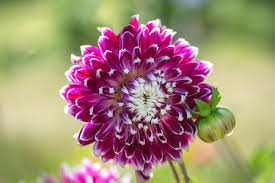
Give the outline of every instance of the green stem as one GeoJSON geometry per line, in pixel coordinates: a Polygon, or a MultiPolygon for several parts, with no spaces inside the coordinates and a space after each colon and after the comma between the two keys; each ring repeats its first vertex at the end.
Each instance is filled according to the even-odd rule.
{"type": "Polygon", "coordinates": [[[178,174],[172,161],[170,160],[168,160],[168,162],[174,175],[176,182],[176,183],[180,183],[180,180],[178,174]]]}
{"type": "Polygon", "coordinates": [[[183,160],[179,162],[180,167],[184,178],[185,183],[190,183],[190,178],[188,174],[187,170],[185,166],[184,160],[182,159],[183,160]]]}

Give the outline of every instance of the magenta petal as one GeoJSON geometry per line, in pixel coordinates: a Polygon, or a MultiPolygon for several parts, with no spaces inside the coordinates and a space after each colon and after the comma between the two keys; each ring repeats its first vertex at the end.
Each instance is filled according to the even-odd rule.
{"type": "Polygon", "coordinates": [[[113,159],[115,157],[115,153],[111,150],[109,151],[102,156],[103,163],[104,162],[106,162],[113,159]]]}
{"type": "Polygon", "coordinates": [[[97,47],[90,45],[84,45],[80,47],[81,49],[82,57],[85,57],[83,56],[91,54],[99,56],[100,55],[100,51],[97,47]]]}
{"type": "Polygon", "coordinates": [[[165,76],[166,80],[171,81],[172,81],[176,78],[180,76],[181,72],[178,68],[171,68],[173,69],[169,69],[166,73],[167,73],[165,76]]]}
{"type": "MultiPolygon", "coordinates": [[[[87,68],[89,71],[90,71],[94,70],[93,65],[95,61],[100,62],[100,63],[104,62],[103,58],[101,56],[91,55],[85,55],[82,59],[83,63],[87,68]]],[[[93,74],[95,73],[91,72],[89,73],[93,74]]]]}
{"type": "Polygon", "coordinates": [[[125,49],[129,51],[131,54],[133,50],[133,49],[137,44],[133,34],[127,31],[123,33],[121,37],[121,44],[120,49],[125,49]]]}
{"type": "Polygon", "coordinates": [[[200,84],[199,86],[200,90],[196,95],[192,96],[194,98],[198,98],[203,101],[208,102],[209,100],[209,98],[212,93],[212,91],[211,86],[203,83],[204,84],[200,84]]]}
{"type": "Polygon", "coordinates": [[[181,124],[185,131],[185,134],[194,135],[196,135],[197,128],[194,122],[190,119],[185,119],[181,124]]]}
{"type": "Polygon", "coordinates": [[[187,136],[188,135],[185,135],[181,136],[180,143],[181,141],[181,148],[185,148],[183,149],[187,150],[189,149],[189,140],[187,136]]]}
{"type": "Polygon", "coordinates": [[[68,107],[67,105],[64,110],[65,110],[65,113],[67,113],[67,112],[73,116],[76,116],[77,113],[81,111],[81,109],[75,105],[69,105],[68,103],[68,107]]]}
{"type": "Polygon", "coordinates": [[[169,46],[163,49],[159,52],[158,57],[165,57],[163,56],[171,58],[174,56],[175,47],[173,46],[169,46]]]}
{"type": "Polygon", "coordinates": [[[149,47],[144,53],[142,57],[143,60],[145,61],[150,58],[154,58],[158,50],[158,46],[157,45],[153,45],[149,47]]]}
{"type": "Polygon", "coordinates": [[[150,33],[149,46],[154,45],[152,44],[157,44],[158,45],[160,41],[160,31],[159,27],[157,27],[153,29],[150,33]]]}
{"type": "Polygon", "coordinates": [[[168,134],[167,137],[167,144],[172,148],[176,150],[180,150],[181,148],[181,136],[177,136],[170,134],[168,134]]]}
{"type": "Polygon", "coordinates": [[[199,67],[200,64],[196,62],[191,62],[185,63],[181,62],[179,65],[180,68],[182,72],[182,75],[185,76],[190,74],[199,67]]]}
{"type": "Polygon", "coordinates": [[[72,83],[77,84],[79,84],[82,83],[78,81],[75,76],[75,73],[77,70],[82,68],[83,67],[79,65],[75,65],[73,66],[67,71],[65,73],[66,78],[72,83]]]}
{"type": "Polygon", "coordinates": [[[145,163],[142,157],[141,153],[140,148],[137,148],[136,151],[138,152],[136,152],[134,157],[131,159],[132,165],[133,167],[134,165],[134,169],[138,170],[142,170],[144,169],[144,165],[145,163]]]}
{"type": "MultiPolygon", "coordinates": [[[[114,129],[112,127],[112,125],[111,125],[107,123],[108,124],[104,124],[101,128],[102,129],[98,130],[95,136],[95,139],[98,141],[105,141],[109,138],[112,138],[114,133],[114,129]]],[[[104,120],[103,122],[105,122],[104,120]]]]}
{"type": "Polygon", "coordinates": [[[95,78],[86,78],[84,82],[86,87],[93,91],[93,92],[98,93],[100,87],[104,86],[103,85],[102,81],[95,78]]]}
{"type": "Polygon", "coordinates": [[[93,146],[93,151],[96,157],[97,156],[102,156],[108,152],[112,147],[112,145],[110,141],[101,142],[97,141],[96,141],[93,146]]]}
{"type": "Polygon", "coordinates": [[[197,74],[193,75],[192,73],[191,77],[192,81],[192,84],[198,84],[202,83],[205,79],[205,76],[201,74],[197,74]]]}
{"type": "Polygon", "coordinates": [[[95,142],[95,140],[92,140],[84,141],[80,139],[78,139],[78,144],[82,146],[84,146],[89,145],[95,142]]]}
{"type": "Polygon", "coordinates": [[[125,154],[128,159],[129,159],[133,158],[136,148],[138,144],[134,141],[132,144],[125,146],[125,154]]]}
{"type": "Polygon", "coordinates": [[[82,96],[78,98],[77,98],[76,102],[77,106],[78,106],[82,108],[89,107],[91,107],[101,100],[105,98],[98,94],[87,94],[82,96]]]}
{"type": "Polygon", "coordinates": [[[80,135],[80,139],[86,141],[93,139],[94,139],[96,133],[101,127],[101,125],[97,125],[89,123],[87,123],[84,127],[80,135]]]}
{"type": "Polygon", "coordinates": [[[141,154],[144,162],[149,163],[150,163],[150,162],[152,158],[152,154],[150,145],[147,145],[147,144],[141,147],[141,154]]]}
{"type": "Polygon", "coordinates": [[[179,120],[175,117],[168,117],[170,118],[163,119],[164,125],[172,132],[177,135],[182,135],[184,133],[184,129],[180,124],[178,121],[179,120]]]}
{"type": "Polygon", "coordinates": [[[104,54],[106,50],[109,50],[113,52],[117,52],[118,50],[118,45],[112,40],[108,37],[104,36],[100,36],[99,40],[98,41],[99,47],[102,55],[104,54]]]}
{"type": "Polygon", "coordinates": [[[82,63],[82,58],[73,54],[71,54],[71,61],[73,65],[78,65],[82,63]]]}
{"type": "Polygon", "coordinates": [[[152,171],[153,167],[151,163],[145,163],[144,166],[143,174],[147,175],[148,176],[152,177],[152,171]]]}
{"type": "Polygon", "coordinates": [[[86,68],[83,68],[76,70],[74,74],[74,76],[78,82],[79,81],[80,83],[84,83],[84,80],[91,77],[87,69],[86,68]]]}
{"type": "Polygon", "coordinates": [[[191,61],[195,58],[197,57],[198,53],[198,48],[191,46],[187,46],[189,47],[185,47],[181,49],[178,49],[176,53],[178,55],[182,55],[183,57],[182,63],[183,62],[187,62],[191,61]]]}
{"type": "Polygon", "coordinates": [[[70,102],[75,103],[77,99],[82,97],[84,95],[89,92],[89,90],[81,86],[70,85],[69,88],[71,88],[67,91],[66,96],[66,100],[67,98],[70,102]]]}
{"type": "Polygon", "coordinates": [[[160,143],[158,142],[154,142],[152,145],[151,151],[152,149],[152,154],[154,158],[157,162],[158,163],[162,161],[163,157],[163,149],[159,148],[162,147],[160,143]]]}
{"type": "Polygon", "coordinates": [[[132,146],[130,145],[134,144],[136,139],[135,140],[135,135],[129,135],[126,140],[125,143],[127,146],[132,146]]]}
{"type": "Polygon", "coordinates": [[[115,138],[114,137],[113,148],[114,152],[117,154],[121,153],[123,150],[125,146],[125,139],[121,138],[123,139],[115,138]]]}
{"type": "Polygon", "coordinates": [[[124,50],[122,51],[121,51],[119,56],[120,58],[120,62],[123,68],[123,72],[126,76],[128,73],[127,71],[126,73],[124,69],[128,69],[129,71],[129,73],[132,69],[132,55],[128,50],[124,50]]]}
{"type": "Polygon", "coordinates": [[[76,114],[75,118],[76,116],[76,120],[77,119],[81,121],[87,122],[91,122],[92,116],[90,114],[89,110],[85,109],[87,110],[84,109],[82,110],[76,114]]]}
{"type": "Polygon", "coordinates": [[[142,130],[138,131],[138,132],[136,136],[137,137],[137,141],[140,145],[144,145],[146,140],[145,137],[144,131],[142,130]]]}
{"type": "Polygon", "coordinates": [[[99,28],[97,29],[101,32],[102,36],[106,36],[107,37],[115,43],[117,43],[118,39],[117,41],[117,36],[116,35],[111,29],[106,27],[101,27],[103,28],[99,28]]]}
{"type": "Polygon", "coordinates": [[[186,85],[185,88],[188,92],[188,97],[192,97],[200,92],[200,87],[196,85],[186,85]]]}
{"type": "Polygon", "coordinates": [[[131,18],[130,25],[131,25],[137,29],[138,29],[139,25],[139,15],[135,15],[131,18]]]}
{"type": "Polygon", "coordinates": [[[155,20],[154,20],[147,23],[146,26],[149,30],[151,32],[154,28],[158,28],[161,27],[161,23],[159,19],[155,20]]]}
{"type": "Polygon", "coordinates": [[[174,43],[176,51],[177,52],[178,52],[183,49],[189,46],[190,46],[189,42],[182,38],[179,39],[174,43]]]}
{"type": "Polygon", "coordinates": [[[170,29],[165,29],[161,34],[161,41],[160,45],[162,45],[159,47],[164,48],[168,46],[172,43],[173,36],[175,35],[175,32],[170,29]]]}
{"type": "Polygon", "coordinates": [[[213,64],[207,61],[198,61],[195,63],[199,63],[199,67],[192,73],[195,74],[200,74],[205,76],[205,78],[210,75],[212,70],[213,64]]]}
{"type": "Polygon", "coordinates": [[[128,161],[127,156],[126,158],[125,153],[123,150],[122,152],[119,156],[115,156],[114,161],[118,163],[119,165],[120,163],[120,166],[124,167],[125,165],[128,161]]]}
{"type": "Polygon", "coordinates": [[[169,73],[169,69],[173,68],[177,69],[177,67],[182,58],[182,56],[178,55],[169,60],[165,62],[164,66],[163,64],[163,68],[166,72],[168,70],[169,73]]]}
{"type": "Polygon", "coordinates": [[[121,65],[120,67],[119,59],[118,55],[108,50],[104,53],[104,57],[106,61],[106,65],[107,64],[112,68],[119,70],[121,70],[121,65]]]}
{"type": "Polygon", "coordinates": [[[104,110],[106,106],[101,104],[102,103],[99,103],[96,105],[95,106],[94,109],[96,110],[101,110],[101,112],[97,113],[99,112],[94,111],[93,113],[95,114],[92,120],[92,123],[97,124],[101,124],[108,125],[108,126],[110,129],[112,125],[111,124],[107,124],[110,122],[111,118],[107,115],[107,111],[105,110],[104,110]],[[95,108],[97,108],[99,109],[95,109],[95,108]]]}
{"type": "Polygon", "coordinates": [[[180,150],[176,150],[168,146],[166,146],[165,151],[166,155],[172,160],[181,160],[182,156],[182,151],[180,150]]]}
{"type": "Polygon", "coordinates": [[[118,37],[122,38],[121,37],[125,32],[129,32],[133,34],[134,35],[136,35],[136,31],[137,31],[135,27],[133,25],[129,24],[130,25],[125,26],[120,32],[118,36],[118,37]]]}
{"type": "Polygon", "coordinates": [[[99,69],[103,71],[106,71],[111,70],[109,68],[105,63],[103,59],[101,60],[95,60],[97,59],[90,61],[90,64],[92,71],[91,71],[94,77],[97,77],[97,73],[99,69]]]}
{"type": "Polygon", "coordinates": [[[80,131],[78,133],[76,137],[77,142],[81,145],[84,146],[88,145],[94,142],[96,141],[93,139],[91,139],[86,141],[81,139],[80,137],[82,133],[84,127],[82,127],[80,131]]]}
{"type": "Polygon", "coordinates": [[[148,40],[149,34],[149,32],[147,28],[143,28],[142,30],[138,35],[138,45],[140,48],[141,53],[142,53],[147,49],[149,42],[149,38],[148,40]]]}

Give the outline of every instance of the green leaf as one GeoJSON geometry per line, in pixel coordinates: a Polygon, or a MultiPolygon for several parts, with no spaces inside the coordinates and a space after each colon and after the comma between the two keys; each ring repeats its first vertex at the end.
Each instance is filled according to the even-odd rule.
{"type": "Polygon", "coordinates": [[[212,96],[210,102],[211,106],[211,110],[213,111],[217,108],[216,107],[220,101],[221,99],[221,95],[218,90],[217,88],[213,87],[212,88],[212,96]]]}
{"type": "Polygon", "coordinates": [[[191,109],[190,108],[186,103],[184,105],[187,110],[191,113],[192,117],[200,116],[200,113],[198,112],[196,112],[191,109]]]}
{"type": "Polygon", "coordinates": [[[195,101],[199,110],[200,114],[200,116],[204,117],[208,116],[211,112],[211,109],[208,103],[205,102],[198,99],[195,99],[195,101]]]}

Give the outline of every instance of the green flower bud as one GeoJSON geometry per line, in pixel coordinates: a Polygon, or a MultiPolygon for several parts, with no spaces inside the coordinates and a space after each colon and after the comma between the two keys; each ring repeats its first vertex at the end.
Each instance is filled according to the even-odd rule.
{"type": "Polygon", "coordinates": [[[236,123],[235,120],[233,113],[229,110],[225,108],[218,107],[207,116],[205,117],[199,117],[201,118],[197,120],[198,131],[198,135],[200,139],[206,142],[210,143],[218,140],[224,138],[225,135],[230,135],[228,134],[232,133],[233,129],[234,128],[236,123]]]}

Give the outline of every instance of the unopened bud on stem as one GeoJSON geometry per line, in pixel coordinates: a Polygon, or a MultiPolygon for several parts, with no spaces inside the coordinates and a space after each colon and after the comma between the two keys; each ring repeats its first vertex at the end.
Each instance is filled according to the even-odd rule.
{"type": "Polygon", "coordinates": [[[231,134],[232,133],[236,123],[235,120],[233,113],[229,110],[225,108],[218,107],[215,111],[211,112],[211,114],[206,117],[202,117],[196,122],[198,127],[198,134],[201,140],[202,140],[209,143],[216,141],[223,138],[227,135],[231,134]]]}

